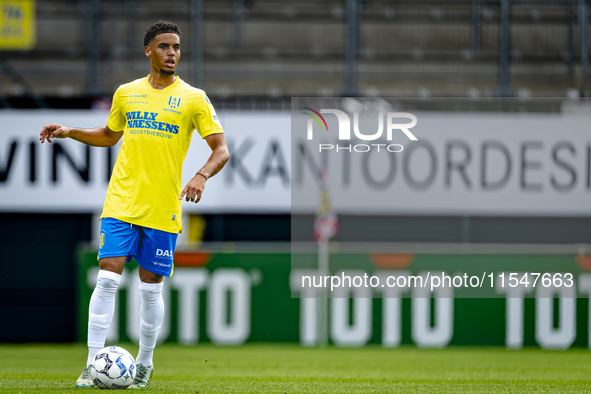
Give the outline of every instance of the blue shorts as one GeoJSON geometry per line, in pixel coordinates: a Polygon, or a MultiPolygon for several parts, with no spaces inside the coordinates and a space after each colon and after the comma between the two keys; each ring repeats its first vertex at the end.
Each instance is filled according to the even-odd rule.
{"type": "Polygon", "coordinates": [[[127,262],[131,261],[134,257],[140,266],[150,272],[160,275],[171,277],[173,270],[173,259],[176,241],[179,234],[165,232],[154,229],[131,224],[117,219],[106,217],[101,220],[101,225],[98,258],[127,256],[127,262]]]}

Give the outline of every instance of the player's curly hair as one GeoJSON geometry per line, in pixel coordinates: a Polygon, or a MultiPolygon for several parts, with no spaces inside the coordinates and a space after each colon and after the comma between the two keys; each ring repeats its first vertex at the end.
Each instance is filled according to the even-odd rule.
{"type": "Polygon", "coordinates": [[[172,33],[177,34],[180,38],[181,34],[180,28],[174,23],[161,20],[148,27],[145,33],[144,40],[143,39],[144,47],[149,46],[150,43],[157,35],[167,33],[172,33]]]}

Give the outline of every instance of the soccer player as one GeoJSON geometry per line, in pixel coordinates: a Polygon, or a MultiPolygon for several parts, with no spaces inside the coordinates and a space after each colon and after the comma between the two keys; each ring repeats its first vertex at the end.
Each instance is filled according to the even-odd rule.
{"type": "Polygon", "coordinates": [[[90,365],[96,353],[103,348],[114,312],[114,300],[125,264],[134,256],[139,264],[140,320],[140,349],[136,359],[137,375],[130,388],[146,388],[154,371],[152,359],[157,337],[163,318],[162,280],[164,276],[171,277],[173,270],[173,255],[178,234],[181,230],[181,200],[199,202],[208,179],[220,171],[229,158],[222,128],[211,103],[204,91],[190,86],[174,74],[180,58],[180,29],[173,23],[160,21],[148,27],[144,37],[145,55],[150,59],[151,71],[148,76],[120,86],[114,94],[112,106],[106,126],[84,129],[53,124],[45,125],[40,134],[41,143],[57,138],[70,138],[90,146],[110,147],[123,140],[109,184],[101,220],[99,255],[100,268],[89,306],[88,341],[88,355],[86,366],[75,384],[79,387],[92,387],[90,365]],[[206,163],[186,185],[182,190],[182,165],[195,128],[213,151],[206,163]]]}

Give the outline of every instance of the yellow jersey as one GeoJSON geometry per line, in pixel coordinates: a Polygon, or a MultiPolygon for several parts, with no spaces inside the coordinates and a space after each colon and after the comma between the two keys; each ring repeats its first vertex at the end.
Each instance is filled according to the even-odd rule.
{"type": "Polygon", "coordinates": [[[103,211],[101,217],[110,217],[134,224],[172,233],[182,232],[181,214],[182,166],[195,128],[203,139],[212,134],[224,132],[212,105],[205,92],[189,85],[177,77],[174,83],[161,90],[153,88],[146,77],[120,86],[115,93],[107,124],[108,128],[115,132],[124,132],[122,142],[109,184],[103,211]]]}

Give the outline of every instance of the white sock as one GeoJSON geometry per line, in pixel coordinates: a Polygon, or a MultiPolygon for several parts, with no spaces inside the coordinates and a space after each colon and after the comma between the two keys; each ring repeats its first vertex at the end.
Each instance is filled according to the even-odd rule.
{"type": "Polygon", "coordinates": [[[164,304],[162,296],[163,283],[146,283],[139,281],[139,287],[141,304],[140,309],[140,331],[139,352],[135,363],[140,364],[147,366],[152,366],[153,351],[155,347],[158,334],[160,328],[163,320],[164,310],[164,304]]]}
{"type": "Polygon", "coordinates": [[[88,337],[88,351],[87,365],[91,363],[96,353],[104,347],[107,334],[113,317],[115,305],[115,297],[122,276],[113,272],[103,270],[99,270],[96,286],[91,297],[89,308],[88,337]]]}

